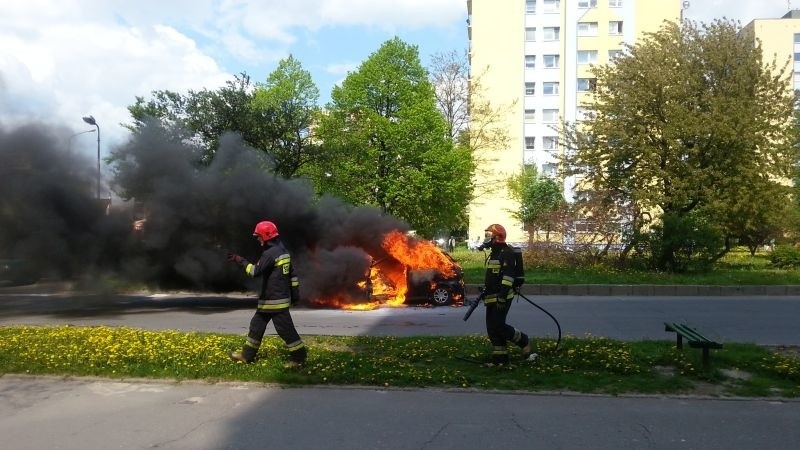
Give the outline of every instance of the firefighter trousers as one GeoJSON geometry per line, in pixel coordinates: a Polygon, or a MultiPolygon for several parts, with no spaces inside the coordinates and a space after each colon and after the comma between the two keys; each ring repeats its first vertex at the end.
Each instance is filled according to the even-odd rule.
{"type": "Polygon", "coordinates": [[[294,325],[289,308],[273,311],[256,311],[251,320],[249,328],[248,337],[244,347],[245,353],[250,354],[254,357],[260,347],[268,323],[272,321],[278,335],[285,343],[290,353],[290,360],[300,363],[304,363],[307,355],[307,350],[302,341],[294,325]]]}
{"type": "Polygon", "coordinates": [[[508,364],[509,360],[507,342],[512,342],[521,348],[527,346],[529,342],[528,336],[505,322],[511,305],[511,300],[490,303],[486,305],[486,327],[488,336],[493,346],[492,357],[493,364],[508,364]]]}

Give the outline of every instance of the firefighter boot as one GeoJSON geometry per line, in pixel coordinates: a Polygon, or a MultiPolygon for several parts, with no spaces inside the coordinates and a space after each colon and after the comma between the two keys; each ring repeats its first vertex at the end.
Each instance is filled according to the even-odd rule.
{"type": "Polygon", "coordinates": [[[307,348],[303,347],[297,350],[290,352],[289,362],[288,360],[284,367],[289,368],[300,368],[304,367],[306,361],[307,355],[307,348]]]}
{"type": "Polygon", "coordinates": [[[231,352],[229,355],[231,359],[235,362],[252,363],[255,359],[257,349],[244,345],[241,352],[231,352]]]}

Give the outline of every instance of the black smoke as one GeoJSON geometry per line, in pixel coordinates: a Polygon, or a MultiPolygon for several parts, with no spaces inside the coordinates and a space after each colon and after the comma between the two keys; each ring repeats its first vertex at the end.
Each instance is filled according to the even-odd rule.
{"type": "Polygon", "coordinates": [[[106,204],[95,197],[96,171],[92,169],[94,162],[71,153],[68,143],[69,130],[53,128],[43,124],[34,123],[10,129],[0,126],[0,258],[25,260],[35,267],[41,276],[63,278],[89,273],[109,263],[109,242],[125,239],[125,226],[117,218],[104,215],[106,204]]]}
{"type": "Polygon", "coordinates": [[[0,181],[3,188],[0,251],[40,261],[50,259],[49,267],[70,269],[54,271],[61,276],[89,276],[109,272],[125,281],[141,282],[157,288],[180,288],[225,290],[243,287],[244,278],[234,265],[225,260],[226,253],[231,250],[255,262],[262,250],[252,236],[253,227],[260,220],[271,220],[277,224],[281,237],[289,248],[301,279],[304,300],[343,294],[357,299],[356,285],[369,272],[370,256],[380,260],[384,255],[381,245],[384,235],[391,230],[408,230],[406,224],[371,207],[354,207],[332,197],[317,198],[310,183],[301,179],[286,180],[273,174],[268,156],[245,145],[237,134],[224,135],[212,162],[205,161],[201,150],[159,126],[150,124],[133,133],[127,143],[113,150],[110,162],[112,189],[131,204],[136,200],[147,214],[143,231],[133,232],[131,208],[112,208],[111,214],[103,214],[92,196],[94,177],[90,162],[67,154],[56,137],[60,133],[37,125],[0,133],[0,171],[6,172],[0,181]]]}

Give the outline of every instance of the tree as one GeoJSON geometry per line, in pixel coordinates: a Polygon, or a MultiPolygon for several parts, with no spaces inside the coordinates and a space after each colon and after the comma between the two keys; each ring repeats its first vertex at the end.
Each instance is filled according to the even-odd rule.
{"type": "Polygon", "coordinates": [[[437,108],[433,89],[420,62],[417,48],[395,38],[386,42],[331,92],[332,100],[320,121],[318,136],[324,147],[324,157],[318,159],[313,175],[320,190],[339,196],[354,204],[366,204],[378,207],[384,212],[406,221],[423,236],[455,227],[470,197],[472,166],[469,150],[452,144],[445,121],[437,108]]]}
{"type": "Polygon", "coordinates": [[[255,125],[256,121],[253,116],[250,106],[253,88],[249,76],[243,73],[227,81],[223,87],[213,91],[205,89],[199,91],[189,90],[186,95],[170,91],[153,91],[151,101],[137,95],[135,104],[127,107],[134,121],[125,126],[135,133],[142,128],[146,122],[155,121],[179,141],[188,140],[203,148],[204,158],[207,163],[212,159],[219,144],[219,136],[228,131],[241,132],[246,142],[250,143],[259,139],[255,125]]]}
{"type": "Polygon", "coordinates": [[[434,54],[431,58],[431,64],[429,69],[438,107],[444,117],[448,127],[448,133],[454,141],[458,138],[459,134],[465,130],[468,125],[469,117],[468,113],[469,107],[469,64],[466,52],[460,52],[454,50],[447,52],[434,54]]]}
{"type": "MultiPolygon", "coordinates": [[[[785,68],[779,70],[776,63],[763,64],[760,45],[755,45],[752,34],[741,30],[732,22],[718,20],[708,25],[666,23],[659,31],[650,34],[609,65],[592,68],[597,83],[593,101],[585,105],[592,120],[565,127],[564,140],[569,150],[565,159],[569,174],[578,175],[584,182],[618,202],[635,205],[655,219],[669,217],[668,221],[637,224],[641,226],[659,225],[659,233],[669,245],[661,245],[654,259],[659,269],[674,269],[676,253],[682,252],[680,235],[690,223],[714,226],[727,238],[741,234],[734,221],[726,220],[742,197],[742,186],[748,189],[747,203],[758,204],[782,191],[780,182],[790,177],[795,155],[795,137],[791,119],[793,115],[793,94],[788,86],[785,68]]],[[[713,258],[720,258],[729,246],[725,246],[713,258]]],[[[638,244],[635,239],[625,243],[629,247],[638,244]]]]}
{"type": "Polygon", "coordinates": [[[540,232],[545,232],[545,241],[549,241],[550,232],[563,231],[564,218],[567,206],[561,185],[551,178],[539,176],[535,166],[526,165],[519,174],[512,177],[508,182],[510,194],[520,203],[520,209],[512,212],[512,216],[523,224],[529,236],[529,241],[533,242],[534,236],[540,232]]]}
{"type": "Polygon", "coordinates": [[[317,147],[313,143],[311,132],[313,122],[318,114],[318,90],[312,80],[309,72],[304,70],[299,62],[290,55],[280,62],[264,83],[253,84],[249,76],[243,73],[226,82],[224,86],[215,90],[188,91],[186,95],[169,91],[154,91],[150,100],[140,97],[128,109],[134,121],[126,127],[135,132],[141,129],[147,120],[155,120],[178,141],[190,141],[203,148],[203,161],[209,164],[217,151],[220,137],[227,132],[238,132],[247,144],[267,154],[272,162],[271,170],[284,178],[294,178],[302,167],[314,158],[317,147]]]}
{"type": "Polygon", "coordinates": [[[313,82],[310,72],[303,69],[299,61],[291,55],[280,61],[277,68],[269,76],[266,83],[257,85],[251,104],[262,127],[269,123],[269,132],[260,134],[264,141],[256,144],[257,148],[269,149],[274,159],[275,172],[286,178],[291,178],[304,166],[315,158],[318,147],[313,143],[312,127],[318,116],[319,110],[317,103],[319,98],[319,90],[313,82]]]}

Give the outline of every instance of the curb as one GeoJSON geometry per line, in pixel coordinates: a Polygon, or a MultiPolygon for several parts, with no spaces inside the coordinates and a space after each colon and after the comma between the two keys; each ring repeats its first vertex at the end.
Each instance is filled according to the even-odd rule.
{"type": "MultiPolygon", "coordinates": [[[[600,296],[800,296],[800,285],[736,285],[724,286],[702,285],[607,285],[595,284],[573,285],[543,284],[524,284],[521,290],[522,294],[527,295],[600,296]]],[[[467,295],[479,295],[478,289],[480,285],[474,284],[465,285],[467,295]]]]}

